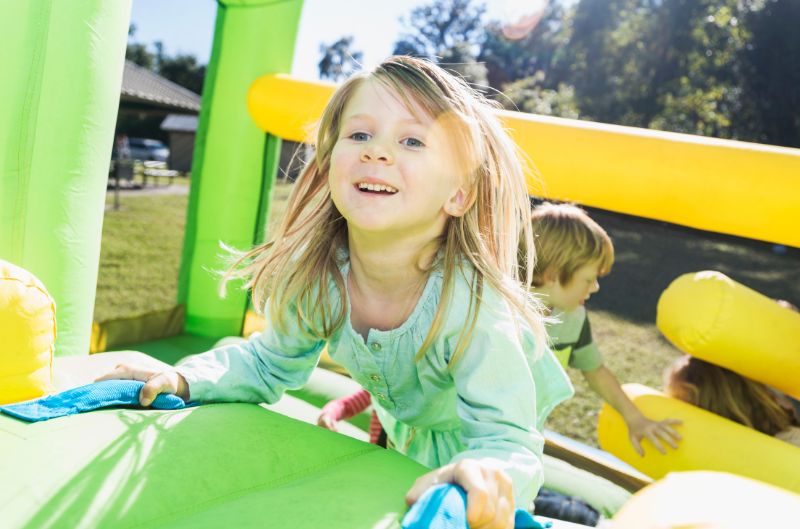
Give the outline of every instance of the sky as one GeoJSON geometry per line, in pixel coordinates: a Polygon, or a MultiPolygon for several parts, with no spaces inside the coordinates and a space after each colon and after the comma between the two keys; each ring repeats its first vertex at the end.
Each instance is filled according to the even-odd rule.
{"type": "MultiPolygon", "coordinates": [[[[330,44],[346,35],[354,35],[353,49],[362,51],[365,69],[373,66],[389,55],[402,28],[399,18],[406,15],[417,5],[427,3],[431,0],[305,0],[298,35],[292,74],[301,79],[314,80],[318,78],[317,64],[320,58],[320,43],[330,44]]],[[[130,41],[148,44],[162,40],[166,55],[185,53],[195,55],[201,63],[207,63],[210,53],[217,4],[215,0],[133,0],[131,21],[137,28],[130,41]]],[[[488,0],[487,13],[493,19],[515,19],[526,12],[539,8],[544,0],[488,0]]]]}

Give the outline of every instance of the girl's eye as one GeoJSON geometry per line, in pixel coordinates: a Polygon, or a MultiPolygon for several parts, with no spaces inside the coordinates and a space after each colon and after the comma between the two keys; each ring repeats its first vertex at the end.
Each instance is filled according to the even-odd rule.
{"type": "Polygon", "coordinates": [[[425,146],[425,144],[421,141],[415,138],[411,137],[410,137],[401,141],[401,145],[402,144],[408,147],[416,148],[420,148],[425,146]]]}
{"type": "Polygon", "coordinates": [[[369,134],[362,132],[355,132],[348,137],[351,139],[359,142],[366,141],[369,139],[369,134]]]}

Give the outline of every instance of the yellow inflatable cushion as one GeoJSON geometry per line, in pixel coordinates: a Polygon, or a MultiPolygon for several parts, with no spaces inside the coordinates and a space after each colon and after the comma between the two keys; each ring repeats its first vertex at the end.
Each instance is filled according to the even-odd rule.
{"type": "Polygon", "coordinates": [[[796,398],[800,397],[800,314],[779,305],[773,300],[717,272],[706,271],[682,275],[670,284],[660,298],[657,310],[657,327],[677,347],[687,353],[773,387],[796,398]]]}
{"type": "Polygon", "coordinates": [[[668,448],[667,455],[662,455],[648,441],[644,441],[645,456],[641,457],[635,453],[628,439],[627,428],[621,416],[606,404],[602,407],[598,420],[598,439],[601,447],[654,479],[659,479],[672,471],[709,470],[726,472],[759,480],[800,494],[800,448],[681,401],[669,397],[655,390],[639,384],[626,384],[622,388],[639,409],[650,418],[657,420],[672,418],[681,420],[683,424],[677,427],[682,437],[677,450],[668,448]]]}
{"type": "Polygon", "coordinates": [[[5,261],[0,260],[0,342],[0,404],[16,402],[32,399],[43,395],[49,391],[52,378],[53,355],[56,332],[55,304],[40,281],[30,273],[5,261]]]}
{"type": "Polygon", "coordinates": [[[712,472],[682,472],[670,474],[664,479],[646,487],[633,496],[614,517],[611,525],[615,529],[715,529],[796,528],[800,519],[800,496],[756,481],[724,473],[712,472]]]}

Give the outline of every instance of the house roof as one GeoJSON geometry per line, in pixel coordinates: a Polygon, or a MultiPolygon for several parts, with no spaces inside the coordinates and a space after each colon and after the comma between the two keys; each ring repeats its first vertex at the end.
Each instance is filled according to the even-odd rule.
{"type": "Polygon", "coordinates": [[[194,115],[189,115],[169,114],[160,125],[161,130],[180,132],[194,132],[197,130],[198,120],[198,116],[194,115]]]}
{"type": "Polygon", "coordinates": [[[167,109],[199,112],[200,108],[201,97],[187,89],[127,60],[126,59],[123,74],[121,97],[121,101],[126,102],[144,103],[167,109]]]}

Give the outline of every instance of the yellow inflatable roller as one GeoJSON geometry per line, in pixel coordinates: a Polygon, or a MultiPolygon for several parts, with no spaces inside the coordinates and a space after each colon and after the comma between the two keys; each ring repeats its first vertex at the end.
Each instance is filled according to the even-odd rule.
{"type": "MultiPolygon", "coordinates": [[[[499,115],[520,147],[534,162],[542,176],[529,172],[529,189],[531,194],[559,200],[566,200],[628,214],[671,222],[696,228],[800,247],[797,177],[800,172],[800,150],[582,121],[503,111],[499,115]],[[581,145],[581,156],[574,156],[574,145],[581,145]],[[747,203],[748,215],[742,215],[742,205],[747,203]]],[[[270,75],[258,79],[252,84],[248,96],[248,109],[256,124],[266,132],[292,141],[309,141],[309,125],[317,121],[335,88],[333,84],[298,81],[284,75],[270,75]]]]}
{"type": "Polygon", "coordinates": [[[53,354],[56,330],[55,304],[43,285],[32,273],[0,259],[0,404],[14,403],[39,397],[51,390],[53,354]]]}
{"type": "Polygon", "coordinates": [[[719,272],[700,272],[682,275],[670,284],[660,298],[657,310],[657,327],[676,347],[689,354],[773,387],[796,398],[800,398],[800,314],[779,305],[773,300],[732,280],[719,272]]]}
{"type": "Polygon", "coordinates": [[[632,497],[613,518],[612,528],[617,529],[754,529],[758,528],[783,529],[797,528],[800,524],[800,496],[756,481],[724,473],[712,472],[682,472],[670,474],[664,479],[644,488],[632,497]]]}
{"type": "Polygon", "coordinates": [[[602,407],[598,421],[598,437],[601,447],[654,479],[659,479],[671,471],[694,470],[709,470],[727,472],[769,483],[800,494],[800,448],[743,426],[639,384],[627,384],[622,387],[639,409],[653,419],[675,418],[684,422],[678,429],[683,438],[677,450],[668,449],[667,455],[662,455],[648,441],[644,442],[645,456],[641,457],[635,453],[628,439],[627,429],[621,416],[606,404],[602,407]]]}

